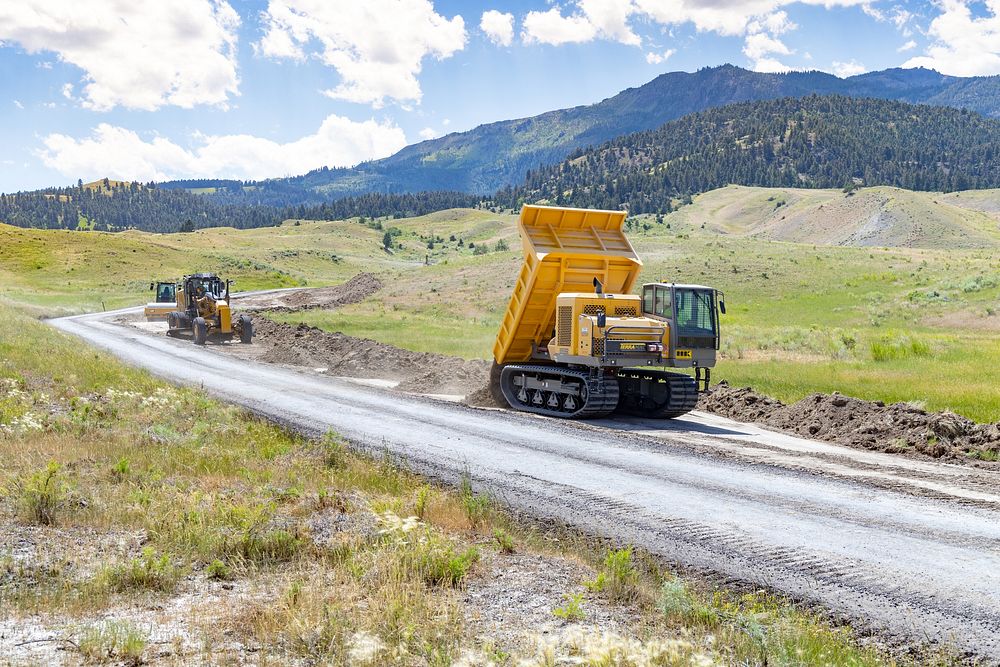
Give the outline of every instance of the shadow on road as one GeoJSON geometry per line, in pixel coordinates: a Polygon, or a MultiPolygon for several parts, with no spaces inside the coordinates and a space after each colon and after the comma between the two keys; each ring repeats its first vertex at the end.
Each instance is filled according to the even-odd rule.
{"type": "Polygon", "coordinates": [[[724,436],[749,436],[754,434],[748,431],[743,431],[703,424],[682,419],[663,420],[619,417],[618,418],[598,420],[591,422],[613,429],[624,431],[654,431],[677,432],[692,432],[709,435],[724,436]]]}

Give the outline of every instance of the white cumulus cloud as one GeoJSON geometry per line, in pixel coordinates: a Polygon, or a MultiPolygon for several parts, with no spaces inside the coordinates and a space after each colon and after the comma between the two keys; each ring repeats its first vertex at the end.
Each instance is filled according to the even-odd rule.
{"type": "Polygon", "coordinates": [[[230,95],[238,94],[236,51],[239,16],[226,0],[75,0],[69,3],[50,0],[19,0],[0,3],[0,39],[18,44],[29,53],[55,53],[61,61],[77,66],[84,71],[80,99],[84,106],[101,112],[119,106],[152,111],[168,104],[188,108],[201,104],[225,105],[230,95]]]}
{"type": "Polygon", "coordinates": [[[655,65],[661,64],[665,62],[676,53],[676,49],[669,49],[660,53],[654,52],[650,52],[646,54],[646,60],[648,64],[655,65]]]}
{"type": "Polygon", "coordinates": [[[791,68],[778,60],[776,56],[788,56],[794,52],[776,36],[797,28],[784,11],[778,11],[771,14],[756,18],[747,24],[743,54],[753,61],[753,67],[754,71],[772,73],[789,71],[791,68]]]}
{"type": "Polygon", "coordinates": [[[273,58],[301,60],[313,55],[338,72],[342,81],[337,87],[324,91],[329,97],[380,107],[388,100],[420,102],[421,90],[418,78],[425,57],[447,58],[465,47],[467,37],[463,18],[459,15],[449,19],[437,13],[429,0],[363,0],[352,2],[336,2],[328,0],[270,0],[263,16],[265,33],[257,46],[258,52],[273,58]]]}
{"type": "Polygon", "coordinates": [[[925,67],[947,74],[959,76],[991,75],[1000,74],[1000,0],[985,0],[986,15],[974,16],[969,2],[962,0],[941,0],[940,5],[942,12],[931,22],[927,35],[934,41],[922,56],[912,57],[902,67],[925,67]]]}
{"type": "Polygon", "coordinates": [[[514,16],[510,13],[503,13],[496,10],[488,10],[483,13],[481,19],[479,27],[493,43],[502,46],[511,46],[514,34],[514,16]]]}
{"type": "Polygon", "coordinates": [[[370,120],[359,122],[335,115],[329,115],[314,134],[284,144],[252,135],[196,135],[198,146],[187,149],[162,136],[145,140],[132,130],[104,123],[98,125],[89,136],[80,139],[57,133],[46,136],[38,154],[45,165],[70,178],[90,178],[109,177],[123,180],[156,181],[178,178],[229,178],[257,180],[275,176],[300,174],[322,166],[349,166],[365,160],[388,156],[407,144],[403,130],[393,123],[370,120]]]}
{"type": "Polygon", "coordinates": [[[524,18],[522,39],[528,43],[538,43],[556,45],[587,42],[597,38],[601,38],[635,46],[641,45],[641,41],[627,23],[636,10],[632,0],[576,0],[577,11],[569,15],[564,15],[559,8],[552,8],[544,12],[536,11],[529,12],[524,18]]]}
{"type": "Polygon", "coordinates": [[[832,66],[833,73],[840,78],[845,78],[861,74],[867,71],[867,69],[864,65],[853,60],[846,62],[833,61],[832,66]]]}
{"type": "Polygon", "coordinates": [[[419,137],[423,140],[428,140],[436,138],[438,135],[437,131],[430,127],[426,127],[418,133],[419,137]]]}
{"type": "Polygon", "coordinates": [[[914,49],[917,45],[916,41],[911,39],[902,45],[898,48],[897,47],[897,52],[906,52],[914,49]]]}

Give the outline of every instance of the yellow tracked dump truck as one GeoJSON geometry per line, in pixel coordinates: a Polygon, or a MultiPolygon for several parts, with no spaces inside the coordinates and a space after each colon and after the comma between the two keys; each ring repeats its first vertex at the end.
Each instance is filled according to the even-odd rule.
{"type": "Polygon", "coordinates": [[[168,335],[175,336],[185,332],[191,332],[195,344],[204,345],[209,339],[218,340],[230,340],[237,335],[242,343],[250,343],[253,335],[252,319],[247,315],[242,315],[234,321],[229,303],[231,281],[224,281],[213,273],[199,273],[185,276],[176,289],[176,309],[168,315],[168,335]]]}
{"type": "Polygon", "coordinates": [[[520,410],[564,418],[603,417],[615,412],[654,418],[674,418],[694,409],[699,390],[707,388],[719,345],[719,311],[725,312],[724,295],[711,287],[663,282],[643,284],[640,295],[631,294],[642,264],[622,230],[626,212],[530,206],[522,208],[519,225],[525,258],[494,346],[491,388],[494,400],[520,410]],[[693,374],[668,371],[663,368],[693,369],[693,374]]]}

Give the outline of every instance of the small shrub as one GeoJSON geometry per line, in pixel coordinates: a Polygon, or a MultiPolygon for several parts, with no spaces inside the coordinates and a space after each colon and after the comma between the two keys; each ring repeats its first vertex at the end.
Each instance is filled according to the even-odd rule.
{"type": "Polygon", "coordinates": [[[431,490],[428,485],[424,485],[417,491],[417,495],[415,507],[415,514],[419,520],[423,520],[426,513],[431,490]]]}
{"type": "Polygon", "coordinates": [[[117,483],[120,483],[127,479],[130,473],[130,462],[126,457],[122,457],[116,462],[112,468],[111,475],[112,480],[117,483]]]}
{"type": "Polygon", "coordinates": [[[666,581],[662,584],[657,604],[660,611],[666,619],[678,621],[687,626],[696,625],[707,627],[715,627],[721,622],[721,618],[717,610],[700,602],[689,590],[685,584],[679,580],[666,581]]]}
{"type": "Polygon", "coordinates": [[[323,438],[321,443],[323,454],[323,462],[326,467],[332,469],[339,469],[345,466],[345,450],[343,442],[332,432],[328,432],[323,438]]]}
{"type": "Polygon", "coordinates": [[[83,631],[78,644],[79,650],[86,660],[98,662],[113,661],[119,661],[129,665],[138,665],[142,663],[142,655],[148,643],[148,639],[146,635],[128,622],[110,621],[104,623],[87,627],[83,631]]]}
{"type": "Polygon", "coordinates": [[[51,525],[55,524],[58,512],[62,505],[66,491],[59,464],[54,461],[50,461],[44,470],[34,473],[21,483],[21,502],[24,513],[29,521],[42,525],[51,525]]]}
{"type": "Polygon", "coordinates": [[[593,581],[585,582],[585,586],[590,590],[601,593],[608,597],[611,601],[625,603],[633,601],[638,595],[638,574],[632,562],[632,552],[631,548],[616,550],[610,550],[606,555],[600,571],[593,581]]]}
{"type": "Polygon", "coordinates": [[[565,621],[578,621],[583,620],[586,616],[582,606],[583,595],[579,593],[575,594],[564,594],[565,605],[552,609],[553,615],[565,621]]]}
{"type": "Polygon", "coordinates": [[[232,574],[230,569],[223,561],[216,559],[207,566],[205,572],[208,579],[222,581],[231,579],[232,574]]]}
{"type": "Polygon", "coordinates": [[[479,550],[472,546],[461,553],[456,553],[450,544],[442,547],[431,544],[426,548],[418,549],[418,556],[416,560],[417,569],[426,583],[433,585],[446,586],[456,586],[462,583],[474,564],[479,561],[479,550]]]}
{"type": "Polygon", "coordinates": [[[146,547],[139,558],[132,559],[129,563],[108,567],[102,572],[102,579],[108,588],[116,592],[127,592],[139,590],[151,590],[168,592],[173,590],[182,575],[181,569],[173,564],[168,554],[157,555],[152,548],[146,547]]]}
{"type": "Polygon", "coordinates": [[[467,473],[463,475],[460,484],[460,495],[463,511],[473,528],[477,528],[485,522],[489,513],[490,501],[488,497],[480,495],[476,495],[473,491],[470,477],[467,473]]]}
{"type": "Polygon", "coordinates": [[[511,554],[515,552],[515,544],[511,535],[503,530],[495,527],[492,534],[494,542],[498,545],[501,553],[507,554],[511,554]]]}
{"type": "Polygon", "coordinates": [[[247,561],[258,563],[267,563],[286,562],[292,559],[298,552],[302,545],[302,540],[288,531],[281,529],[261,530],[258,525],[244,531],[239,541],[236,545],[236,553],[247,561]]]}

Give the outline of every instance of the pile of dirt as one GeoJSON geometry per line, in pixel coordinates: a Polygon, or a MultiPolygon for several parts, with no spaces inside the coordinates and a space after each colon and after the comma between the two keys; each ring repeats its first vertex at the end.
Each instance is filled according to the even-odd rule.
{"type": "Polygon", "coordinates": [[[886,404],[880,401],[868,401],[838,394],[813,394],[795,403],[788,405],[747,388],[733,388],[722,382],[700,398],[698,409],[745,422],[751,422],[810,438],[832,442],[857,448],[897,453],[917,453],[936,458],[995,458],[1000,452],[1000,424],[980,424],[951,412],[929,412],[907,403],[886,404]]]}
{"type": "Polygon", "coordinates": [[[360,302],[382,289],[383,285],[380,279],[372,273],[359,273],[348,281],[337,286],[317,288],[306,288],[256,295],[234,297],[234,305],[242,311],[251,312],[267,311],[274,312],[292,312],[320,308],[334,308],[360,302]]]}
{"type": "Polygon", "coordinates": [[[463,403],[473,407],[496,408],[506,408],[509,406],[503,405],[499,405],[494,399],[491,390],[489,382],[474,391],[466,395],[463,403]]]}
{"type": "Polygon", "coordinates": [[[489,363],[481,360],[465,360],[444,355],[409,351],[372,340],[324,331],[304,324],[294,325],[275,322],[266,318],[256,318],[254,345],[263,349],[258,359],[270,363],[326,369],[326,374],[351,377],[374,378],[399,381],[398,389],[418,393],[449,394],[465,394],[482,385],[483,378],[489,373],[489,363]]]}

